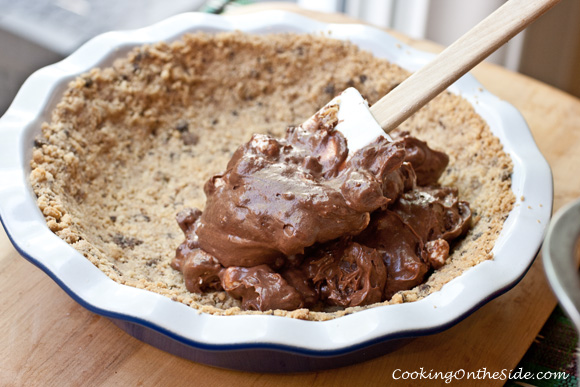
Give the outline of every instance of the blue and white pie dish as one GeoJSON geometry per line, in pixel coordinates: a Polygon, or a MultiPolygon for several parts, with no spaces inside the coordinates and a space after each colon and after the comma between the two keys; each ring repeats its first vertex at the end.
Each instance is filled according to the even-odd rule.
{"type": "Polygon", "coordinates": [[[10,239],[21,255],[44,271],[75,300],[94,313],[108,317],[130,334],[161,349],[194,361],[221,367],[262,372],[304,371],[341,366],[368,359],[394,349],[404,340],[441,331],[457,323],[481,306],[514,286],[525,274],[539,250],[551,213],[553,193],[550,168],[538,149],[522,116],[510,105],[487,92],[471,75],[465,75],[449,89],[465,97],[487,123],[513,160],[512,188],[515,198],[524,198],[532,206],[514,206],[493,249],[494,259],[479,264],[448,283],[440,290],[419,301],[373,308],[324,322],[305,321],[269,315],[216,316],[203,313],[161,295],[114,282],[73,248],[50,231],[38,207],[28,179],[33,142],[70,80],[92,68],[106,66],[133,47],[152,42],[176,40],[186,32],[201,31],[214,32],[239,30],[255,34],[282,32],[310,33],[330,31],[333,38],[348,39],[362,48],[412,71],[427,63],[433,56],[407,47],[383,31],[363,25],[327,24],[289,13],[274,11],[240,16],[220,16],[192,13],[179,15],[147,28],[133,31],[107,33],[92,39],[65,60],[37,71],[25,83],[7,112],[0,120],[0,217],[10,239]]]}

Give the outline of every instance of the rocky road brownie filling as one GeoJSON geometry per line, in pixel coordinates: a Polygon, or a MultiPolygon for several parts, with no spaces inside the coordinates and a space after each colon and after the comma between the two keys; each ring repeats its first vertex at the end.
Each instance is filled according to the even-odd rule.
{"type": "MultiPolygon", "coordinates": [[[[340,91],[354,86],[372,105],[410,75],[407,71],[348,42],[320,35],[219,33],[194,32],[174,40],[137,47],[108,65],[77,76],[54,102],[54,107],[32,149],[30,183],[48,227],[116,283],[151,291],[210,315],[270,314],[313,321],[326,321],[376,306],[414,302],[436,292],[470,268],[493,258],[493,247],[516,200],[511,189],[512,162],[501,143],[465,98],[445,91],[403,123],[397,131],[404,131],[449,155],[449,162],[439,179],[433,163],[420,145],[413,148],[410,137],[397,134],[397,141],[405,141],[405,163],[384,178],[380,186],[386,198],[395,198],[394,191],[403,193],[386,206],[400,218],[404,207],[420,215],[423,206],[435,205],[439,214],[447,211],[445,189],[431,199],[413,193],[413,188],[428,186],[455,187],[472,211],[471,228],[465,236],[452,241],[449,256],[442,267],[426,274],[421,285],[387,296],[413,278],[400,276],[392,258],[383,257],[387,274],[385,301],[367,306],[343,307],[321,304],[319,297],[335,304],[361,280],[370,285],[357,287],[360,303],[369,303],[383,283],[359,270],[357,246],[347,249],[347,241],[382,252],[378,240],[366,241],[368,227],[380,228],[399,219],[371,211],[369,225],[361,233],[305,247],[304,253],[287,256],[280,252],[267,267],[300,293],[305,305],[315,304],[312,308],[267,311],[241,310],[244,286],[227,294],[217,273],[225,267],[210,252],[183,244],[182,253],[193,250],[184,275],[170,266],[184,237],[174,215],[187,207],[207,210],[203,184],[224,169],[240,144],[247,143],[253,133],[266,133],[280,139],[288,123],[302,123],[340,91]],[[346,278],[333,266],[323,266],[326,252],[333,257],[344,252],[351,258],[334,261],[339,268],[352,268],[346,278]],[[311,278],[315,267],[336,276],[323,281],[302,276],[308,262],[311,278]],[[417,181],[416,187],[403,186],[410,171],[412,162],[417,181]],[[338,294],[332,290],[342,282],[351,286],[338,294]],[[432,181],[421,180],[433,172],[432,181]],[[276,259],[286,265],[278,269],[276,259]]],[[[440,256],[446,236],[423,243],[421,262],[440,256]]],[[[199,211],[190,210],[181,213],[182,225],[192,233],[199,211]]],[[[402,218],[422,238],[433,228],[432,239],[442,228],[427,226],[419,231],[409,218],[402,218]]],[[[370,267],[381,276],[382,270],[372,258],[370,267]]],[[[249,287],[247,295],[258,290],[249,287]]],[[[318,162],[330,169],[322,158],[318,162]]]]}
{"type": "Polygon", "coordinates": [[[188,208],[178,213],[177,220],[186,237],[177,250],[172,266],[183,273],[187,289],[197,293],[224,290],[231,296],[241,300],[242,308],[248,310],[294,310],[300,308],[322,309],[326,306],[350,307],[367,305],[390,299],[397,291],[410,289],[423,282],[430,271],[441,267],[449,255],[450,243],[465,234],[470,226],[471,212],[468,204],[458,200],[456,189],[438,186],[437,181],[449,163],[447,155],[429,148],[425,143],[402,132],[394,141],[383,137],[349,156],[347,141],[335,127],[338,121],[331,110],[300,126],[289,128],[283,140],[259,133],[235,152],[224,172],[209,179],[203,188],[207,197],[205,211],[188,208]]]}

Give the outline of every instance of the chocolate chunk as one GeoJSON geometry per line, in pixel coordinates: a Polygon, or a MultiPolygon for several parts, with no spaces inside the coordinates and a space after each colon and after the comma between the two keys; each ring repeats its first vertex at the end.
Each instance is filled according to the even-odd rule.
{"type": "Polygon", "coordinates": [[[185,280],[186,288],[191,292],[201,293],[206,291],[215,290],[222,290],[220,275],[223,268],[215,258],[199,249],[195,249],[188,252],[183,262],[182,270],[185,280]]]}
{"type": "Polygon", "coordinates": [[[195,223],[201,215],[203,213],[199,209],[191,208],[186,208],[177,213],[176,219],[179,225],[183,232],[187,234],[192,232],[192,229],[195,223]]]}
{"type": "Polygon", "coordinates": [[[323,249],[305,261],[302,266],[307,278],[311,280],[321,299],[332,305],[346,307],[367,305],[381,301],[387,277],[387,271],[384,263],[377,250],[356,243],[340,241],[323,249]]]}
{"type": "Polygon", "coordinates": [[[133,248],[143,243],[143,241],[134,237],[128,237],[123,235],[119,233],[115,233],[117,234],[111,235],[112,241],[120,247],[124,249],[127,248],[133,248]]]}
{"type": "Polygon", "coordinates": [[[449,161],[449,157],[445,153],[434,150],[428,147],[426,143],[413,137],[406,136],[401,139],[406,153],[405,160],[411,164],[417,177],[417,184],[422,186],[435,185],[447,166],[449,161]]]}
{"type": "Polygon", "coordinates": [[[180,121],[176,126],[175,128],[178,132],[183,133],[188,131],[189,129],[189,125],[187,121],[180,121]]]}
{"type": "Polygon", "coordinates": [[[334,96],[336,92],[335,87],[336,86],[332,83],[330,83],[324,88],[324,92],[329,95],[334,96]]]}
{"type": "Polygon", "coordinates": [[[459,201],[457,197],[457,189],[446,187],[420,187],[402,195],[392,209],[408,224],[412,227],[423,240],[427,241],[441,238],[450,241],[464,235],[470,227],[471,212],[467,203],[459,201]]]}
{"type": "Polygon", "coordinates": [[[198,144],[199,140],[199,135],[196,134],[191,132],[185,132],[181,134],[181,138],[184,144],[189,146],[198,144]]]}
{"type": "Polygon", "coordinates": [[[394,211],[384,210],[373,214],[373,218],[368,228],[355,239],[359,243],[375,249],[382,257],[387,269],[387,281],[385,289],[385,298],[389,298],[398,291],[410,289],[415,286],[420,284],[428,271],[429,267],[424,256],[424,242],[411,227],[404,222],[394,211]]]}
{"type": "Polygon", "coordinates": [[[42,148],[43,145],[47,145],[48,143],[46,139],[42,137],[36,137],[33,143],[34,147],[38,148],[42,148]]]}
{"type": "Polygon", "coordinates": [[[266,265],[259,265],[251,268],[237,267],[230,267],[224,270],[222,277],[222,283],[225,291],[235,298],[242,299],[242,307],[246,310],[257,310],[262,311],[278,309],[289,310],[298,309],[304,305],[302,298],[296,289],[289,285],[286,281],[280,274],[276,273],[266,265]]]}
{"type": "Polygon", "coordinates": [[[319,293],[315,290],[312,282],[305,274],[301,268],[295,267],[291,267],[280,272],[280,273],[287,283],[295,289],[299,293],[303,300],[303,307],[311,307],[315,305],[319,300],[319,293]]]}

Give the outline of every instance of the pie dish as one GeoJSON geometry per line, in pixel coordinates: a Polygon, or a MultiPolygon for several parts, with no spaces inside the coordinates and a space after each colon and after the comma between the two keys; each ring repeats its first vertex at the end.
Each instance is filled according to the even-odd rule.
{"type": "Polygon", "coordinates": [[[552,180],[549,167],[537,148],[523,118],[513,107],[490,94],[469,74],[451,86],[450,91],[464,97],[484,119],[513,161],[512,188],[516,201],[495,244],[493,260],[482,262],[445,285],[442,289],[416,302],[373,308],[324,322],[305,321],[269,315],[216,316],[199,312],[161,295],[114,282],[79,253],[51,232],[38,208],[28,178],[34,140],[70,81],[91,68],[110,65],[116,57],[124,55],[133,47],[152,42],[177,39],[187,32],[200,31],[213,32],[238,30],[257,34],[279,32],[314,33],[330,31],[333,38],[350,40],[362,48],[413,72],[433,56],[407,47],[382,31],[367,26],[324,24],[286,12],[270,12],[239,16],[219,16],[200,14],[183,14],[142,30],[106,33],[90,41],[64,61],[40,70],[28,79],[0,123],[0,216],[11,241],[22,255],[43,270],[77,301],[91,311],[110,318],[129,334],[167,351],[198,362],[229,368],[266,372],[311,370],[338,366],[364,360],[393,349],[405,339],[440,331],[456,323],[482,305],[515,285],[525,274],[539,249],[552,207],[552,180]]]}

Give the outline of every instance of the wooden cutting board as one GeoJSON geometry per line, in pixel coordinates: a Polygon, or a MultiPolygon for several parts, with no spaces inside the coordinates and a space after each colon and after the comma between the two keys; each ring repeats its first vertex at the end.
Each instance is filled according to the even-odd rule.
{"type": "MultiPolygon", "coordinates": [[[[17,254],[2,229],[0,238],[0,385],[177,385],[188,384],[201,385],[269,386],[376,385],[432,385],[433,381],[393,380],[394,371],[472,371],[485,370],[494,372],[509,371],[516,366],[557,303],[544,277],[540,256],[523,280],[513,289],[489,303],[458,324],[442,333],[416,339],[395,352],[367,362],[339,369],[306,374],[280,375],[255,374],[218,369],[187,361],[142,343],[126,334],[105,318],[92,314],[77,304],[46,275],[17,254]]],[[[472,72],[488,90],[511,103],[524,115],[542,152],[552,167],[555,187],[555,210],[580,195],[580,151],[580,100],[539,82],[484,62],[472,72]]],[[[325,21],[338,22],[354,22],[342,15],[322,14],[301,10],[292,5],[276,3],[243,7],[236,12],[251,12],[262,9],[283,8],[325,21]]],[[[428,42],[416,41],[394,33],[401,40],[419,49],[438,51],[440,47],[428,42]]],[[[481,385],[503,385],[505,381],[488,379],[481,385]]]]}

